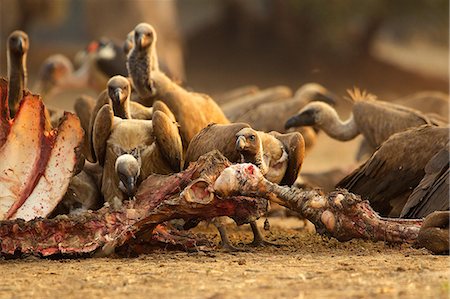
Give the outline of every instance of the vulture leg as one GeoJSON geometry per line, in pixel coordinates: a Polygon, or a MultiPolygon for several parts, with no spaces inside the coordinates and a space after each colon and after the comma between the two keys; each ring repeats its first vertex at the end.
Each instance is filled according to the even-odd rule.
{"type": "Polygon", "coordinates": [[[254,238],[252,242],[249,245],[257,247],[271,246],[275,246],[277,247],[281,246],[281,245],[269,242],[269,241],[264,240],[264,238],[261,233],[257,225],[256,221],[251,221],[250,224],[253,234],[254,238]]]}
{"type": "Polygon", "coordinates": [[[224,169],[231,165],[225,157],[216,151],[203,156],[185,171],[168,176],[155,174],[148,177],[140,186],[135,199],[125,202],[121,208],[114,210],[106,206],[97,211],[89,211],[82,214],[72,215],[61,215],[51,219],[36,218],[27,222],[21,219],[0,221],[0,254],[15,257],[26,255],[49,256],[56,255],[103,254],[113,253],[115,248],[126,244],[142,231],[152,231],[159,224],[172,219],[182,219],[186,220],[199,219],[211,219],[216,217],[225,216],[232,217],[237,224],[248,223],[250,219],[254,219],[262,215],[267,208],[267,199],[239,196],[219,197],[215,194],[213,187],[215,181],[224,169]]]}
{"type": "MultiPolygon", "coordinates": [[[[141,231],[152,230],[159,224],[172,219],[210,219],[222,216],[232,217],[237,224],[248,223],[263,214],[267,208],[267,198],[298,212],[316,225],[317,232],[332,236],[341,241],[345,241],[355,238],[378,241],[414,243],[418,238],[423,220],[388,219],[379,217],[370,207],[368,203],[359,197],[344,190],[340,190],[324,195],[314,191],[305,191],[294,188],[282,187],[265,180],[258,168],[251,164],[243,164],[231,165],[219,152],[215,151],[203,156],[186,170],[169,176],[151,175],[140,186],[134,200],[127,201],[120,209],[114,210],[106,207],[94,212],[87,212],[81,215],[59,216],[53,219],[37,218],[27,222],[19,219],[0,222],[0,253],[5,255],[28,254],[46,256],[58,254],[69,255],[99,251],[107,253],[112,252],[114,248],[125,244],[141,231]]],[[[425,225],[422,233],[427,230],[425,225]]]]}
{"type": "Polygon", "coordinates": [[[226,252],[232,252],[245,251],[245,249],[238,248],[232,245],[229,239],[228,234],[223,224],[217,222],[213,222],[216,227],[220,235],[221,239],[221,249],[226,252]]]}

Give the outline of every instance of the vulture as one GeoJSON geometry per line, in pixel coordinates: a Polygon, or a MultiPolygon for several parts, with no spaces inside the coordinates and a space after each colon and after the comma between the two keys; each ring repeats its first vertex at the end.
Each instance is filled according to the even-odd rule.
{"type": "Polygon", "coordinates": [[[232,101],[225,103],[221,107],[226,116],[233,122],[237,122],[241,116],[247,113],[251,113],[256,107],[265,103],[274,102],[278,102],[292,97],[292,92],[290,88],[285,86],[277,86],[253,93],[249,93],[232,101]]]}
{"type": "MultiPolygon", "coordinates": [[[[128,79],[119,75],[111,78],[107,84],[107,89],[100,94],[90,114],[89,122],[87,126],[87,139],[91,144],[92,140],[92,133],[95,120],[99,110],[106,104],[110,105],[112,107],[115,116],[124,119],[141,119],[148,120],[152,118],[153,109],[144,106],[134,101],[130,101],[131,89],[130,83],[128,79]]],[[[85,106],[89,104],[83,104],[89,99],[84,97],[77,99],[75,106],[85,106]]],[[[95,156],[92,156],[93,152],[91,147],[91,157],[88,155],[90,162],[95,162],[95,156]]],[[[85,113],[80,109],[76,109],[80,116],[85,113]]],[[[83,117],[82,126],[85,127],[84,121],[85,117],[83,117]]]]}
{"type": "Polygon", "coordinates": [[[423,217],[435,210],[448,209],[448,190],[448,186],[445,182],[448,178],[448,153],[449,127],[438,127],[427,125],[423,125],[393,135],[385,141],[371,157],[371,158],[337,184],[337,188],[344,188],[353,193],[361,195],[363,199],[369,200],[372,207],[383,216],[396,217],[423,217]]]}
{"type": "Polygon", "coordinates": [[[180,133],[183,143],[184,149],[187,149],[190,142],[195,135],[211,123],[224,124],[228,124],[229,121],[215,101],[207,95],[188,91],[183,88],[174,82],[162,72],[157,71],[153,73],[154,85],[156,94],[155,98],[165,103],[173,114],[180,127],[180,133]]]}
{"type": "Polygon", "coordinates": [[[23,92],[27,86],[27,72],[26,61],[29,48],[29,41],[28,36],[24,31],[16,30],[9,35],[7,43],[7,64],[8,80],[9,84],[8,89],[8,104],[10,109],[11,117],[14,116],[19,106],[19,103],[23,96],[23,92]]]}
{"type": "Polygon", "coordinates": [[[240,98],[248,95],[252,95],[256,94],[259,90],[258,86],[252,85],[245,85],[247,86],[243,86],[236,88],[230,90],[214,96],[214,100],[220,105],[227,104],[225,103],[231,102],[240,98]]]}
{"type": "Polygon", "coordinates": [[[126,67],[126,60],[127,58],[120,44],[114,40],[106,37],[101,37],[100,39],[91,41],[85,49],[76,54],[75,59],[76,64],[83,65],[86,61],[90,61],[91,71],[91,78],[98,78],[98,82],[104,82],[103,87],[111,77],[117,75],[128,76],[128,71],[126,67]]]}
{"type": "Polygon", "coordinates": [[[66,89],[91,88],[99,92],[103,90],[110,78],[116,75],[128,76],[128,72],[126,66],[126,57],[121,48],[118,44],[111,40],[106,38],[101,38],[90,43],[85,50],[78,52],[75,58],[80,66],[75,72],[72,62],[65,56],[60,54],[56,54],[49,57],[43,62],[40,68],[37,82],[34,89],[43,96],[65,90],[66,89]]]}
{"type": "MultiPolygon", "coordinates": [[[[300,87],[296,92],[293,98],[286,99],[278,101],[266,103],[260,105],[248,112],[240,116],[236,121],[247,123],[253,128],[257,130],[266,132],[275,131],[282,133],[285,132],[284,124],[292,114],[292,111],[298,111],[312,101],[322,101],[331,105],[336,104],[336,96],[334,95],[321,85],[314,83],[308,83],[300,87]]],[[[301,133],[305,140],[306,149],[308,150],[315,144],[317,137],[317,132],[311,127],[302,127],[296,129],[301,133]]]]}
{"type": "MultiPolygon", "coordinates": [[[[333,138],[342,141],[347,141],[353,139],[361,133],[364,137],[366,150],[372,152],[392,135],[410,128],[427,124],[434,125],[443,124],[432,117],[429,117],[416,110],[406,107],[386,102],[375,100],[374,96],[356,89],[349,92],[353,104],[351,117],[345,121],[341,121],[335,109],[329,105],[323,102],[312,102],[307,105],[296,115],[287,120],[285,124],[286,129],[295,127],[310,126],[314,126],[322,130],[328,135],[333,138]]],[[[358,155],[362,156],[361,149],[358,155]]]]}
{"type": "Polygon", "coordinates": [[[398,99],[394,100],[393,103],[415,109],[427,114],[432,114],[437,115],[444,119],[447,123],[449,119],[449,95],[445,93],[436,91],[423,91],[398,99]]]}
{"type": "Polygon", "coordinates": [[[403,208],[400,215],[401,218],[414,218],[412,219],[422,218],[437,210],[442,211],[449,210],[449,161],[450,155],[449,148],[450,144],[448,144],[438,152],[429,160],[424,169],[425,175],[409,197],[407,202],[403,208]]]}
{"type": "MultiPolygon", "coordinates": [[[[238,163],[243,162],[252,163],[259,167],[266,178],[278,184],[288,185],[292,185],[296,180],[302,164],[304,156],[304,141],[300,133],[281,134],[276,132],[267,133],[254,130],[247,124],[241,123],[233,123],[231,124],[211,124],[199,132],[192,140],[186,152],[185,159],[185,167],[187,167],[189,162],[195,161],[201,156],[213,150],[219,150],[231,163],[238,163]]],[[[230,243],[226,232],[219,222],[215,222],[221,236],[223,247],[229,249],[235,249],[230,243]]],[[[254,237],[253,245],[260,245],[265,243],[257,226],[255,221],[250,222],[254,237]]]]}
{"type": "Polygon", "coordinates": [[[129,52],[127,58],[127,64],[128,73],[131,77],[134,89],[136,90],[141,99],[151,99],[155,94],[153,78],[153,72],[159,71],[159,64],[156,49],[157,36],[153,27],[146,23],[140,23],[134,28],[133,46],[129,52]]]}
{"type": "Polygon", "coordinates": [[[105,200],[115,207],[120,206],[123,200],[133,195],[139,183],[153,173],[168,174],[180,171],[183,163],[183,154],[181,140],[176,122],[164,112],[155,109],[152,120],[122,119],[114,116],[111,105],[104,105],[97,114],[94,122],[92,140],[95,156],[103,169],[103,173],[101,190],[105,200]]]}
{"type": "Polygon", "coordinates": [[[41,64],[37,81],[34,87],[34,90],[44,97],[67,89],[88,87],[88,66],[83,66],[75,71],[72,62],[65,56],[61,54],[56,54],[50,56],[41,64]]]}

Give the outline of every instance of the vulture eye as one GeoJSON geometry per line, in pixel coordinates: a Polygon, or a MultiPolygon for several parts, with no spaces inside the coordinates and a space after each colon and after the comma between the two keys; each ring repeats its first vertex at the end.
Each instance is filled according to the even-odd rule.
{"type": "Polygon", "coordinates": [[[255,139],[255,135],[250,135],[249,138],[250,141],[254,141],[255,139]]]}

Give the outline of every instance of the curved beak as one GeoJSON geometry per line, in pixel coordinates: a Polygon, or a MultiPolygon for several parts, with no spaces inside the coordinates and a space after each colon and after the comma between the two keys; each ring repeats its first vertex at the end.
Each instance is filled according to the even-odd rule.
{"type": "Polygon", "coordinates": [[[241,150],[245,149],[247,142],[245,137],[243,136],[239,136],[236,141],[236,145],[235,146],[238,151],[243,151],[241,150]]]}
{"type": "Polygon", "coordinates": [[[139,46],[140,49],[142,49],[146,47],[148,43],[148,40],[146,36],[145,35],[141,35],[137,38],[139,39],[136,41],[138,46],[139,46]]]}
{"type": "Polygon", "coordinates": [[[123,88],[116,88],[114,91],[114,97],[117,103],[120,103],[122,98],[124,94],[123,90],[121,89],[123,88]]]}
{"type": "Polygon", "coordinates": [[[306,111],[298,114],[288,119],[285,124],[285,129],[288,129],[294,127],[313,126],[315,125],[315,121],[314,114],[313,115],[310,111],[306,111]]]}
{"type": "Polygon", "coordinates": [[[124,185],[127,192],[126,191],[127,196],[131,198],[132,197],[135,195],[136,191],[136,181],[135,177],[129,176],[126,181],[126,182],[121,181],[124,185]]]}
{"type": "Polygon", "coordinates": [[[17,41],[17,47],[22,54],[23,52],[24,47],[23,49],[23,47],[24,43],[23,38],[19,37],[17,41]]]}

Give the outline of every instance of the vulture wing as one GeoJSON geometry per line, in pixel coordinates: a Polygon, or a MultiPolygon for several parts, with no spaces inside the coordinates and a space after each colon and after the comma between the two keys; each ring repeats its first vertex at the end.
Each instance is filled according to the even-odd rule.
{"type": "Polygon", "coordinates": [[[425,174],[425,167],[429,160],[447,144],[449,139],[448,132],[448,128],[442,128],[426,125],[395,134],[382,144],[369,160],[362,165],[352,173],[337,184],[337,187],[347,189],[352,192],[360,195],[365,199],[369,200],[373,208],[382,215],[399,216],[401,210],[412,191],[419,183],[425,174]]]}
{"type": "Polygon", "coordinates": [[[444,148],[439,151],[436,155],[432,157],[425,167],[425,175],[417,187],[413,191],[403,209],[400,216],[403,218],[422,218],[435,211],[440,210],[449,210],[449,204],[449,143],[444,148]]]}

